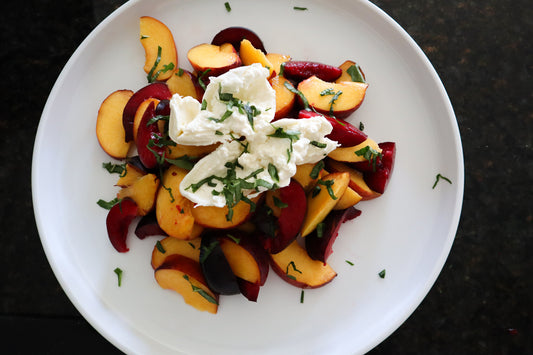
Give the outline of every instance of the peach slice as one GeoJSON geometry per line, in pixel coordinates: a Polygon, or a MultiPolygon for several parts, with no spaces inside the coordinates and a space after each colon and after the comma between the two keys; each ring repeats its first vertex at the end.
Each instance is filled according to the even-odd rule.
{"type": "Polygon", "coordinates": [[[362,196],[360,195],[354,190],[349,186],[348,186],[346,190],[339,200],[338,201],[333,208],[333,210],[343,210],[353,206],[360,202],[362,200],[362,196]]]}
{"type": "Polygon", "coordinates": [[[289,90],[284,84],[284,83],[289,81],[285,77],[277,75],[272,78],[269,81],[271,85],[275,92],[276,98],[276,109],[274,119],[284,118],[289,114],[293,107],[296,101],[296,94],[289,90]]]}
{"type": "Polygon", "coordinates": [[[179,68],[166,82],[167,86],[173,95],[178,94],[183,97],[188,96],[192,97],[201,102],[203,95],[204,91],[198,82],[197,78],[194,74],[189,71],[179,68]]]}
{"type": "Polygon", "coordinates": [[[154,208],[156,195],[159,185],[159,180],[155,174],[146,174],[135,181],[132,185],[122,188],[117,194],[117,198],[122,199],[128,197],[134,200],[138,207],[138,215],[144,216],[154,208]]]}
{"type": "Polygon", "coordinates": [[[307,192],[316,185],[318,178],[322,176],[323,172],[323,168],[319,173],[316,178],[311,177],[312,172],[315,167],[318,163],[308,163],[297,166],[296,173],[292,178],[299,182],[306,192],[307,192]]]}
{"type": "Polygon", "coordinates": [[[241,42],[239,54],[243,65],[250,65],[256,63],[258,63],[269,70],[269,74],[270,74],[268,78],[272,78],[275,74],[274,67],[273,65],[262,51],[254,47],[250,41],[244,38],[241,42]]]}
{"type": "MultiPolygon", "coordinates": [[[[233,207],[233,215],[230,221],[227,218],[229,211],[228,207],[204,206],[195,206],[191,212],[196,223],[206,228],[226,229],[235,227],[246,221],[250,215],[251,205],[243,201],[241,201],[233,207]]],[[[256,198],[251,200],[254,202],[259,198],[256,198]]]]}
{"type": "Polygon", "coordinates": [[[201,238],[197,238],[189,240],[183,240],[172,237],[167,237],[159,241],[160,245],[156,245],[152,251],[151,264],[154,270],[158,269],[164,262],[167,257],[177,254],[184,256],[199,263],[201,238]]]}
{"type": "Polygon", "coordinates": [[[362,103],[364,99],[368,85],[364,83],[348,82],[334,83],[324,81],[315,76],[312,76],[307,79],[300,82],[297,89],[303,94],[312,108],[321,113],[331,115],[340,118],[345,118],[355,111],[362,103]]]}
{"type": "Polygon", "coordinates": [[[157,220],[160,226],[168,235],[179,239],[188,240],[196,237],[193,231],[195,219],[192,214],[193,204],[191,201],[181,195],[179,188],[180,183],[188,172],[187,170],[177,167],[173,165],[164,173],[161,186],[160,185],[156,199],[156,214],[157,220]]]}
{"type": "Polygon", "coordinates": [[[165,261],[154,273],[155,279],[162,288],[172,290],[182,295],[186,303],[201,311],[206,311],[213,314],[217,313],[219,299],[219,295],[210,289],[203,275],[199,262],[190,259],[182,255],[175,254],[168,257],[165,261]]]}
{"type": "Polygon", "coordinates": [[[311,259],[304,248],[299,245],[298,241],[294,241],[278,254],[270,254],[271,265],[274,272],[279,275],[282,279],[290,284],[300,288],[317,288],[325,285],[333,280],[338,274],[333,270],[329,264],[325,264],[320,261],[311,259]]]}
{"type": "Polygon", "coordinates": [[[328,214],[334,207],[345,191],[348,186],[350,179],[350,174],[345,172],[340,173],[330,173],[319,180],[315,188],[308,193],[307,202],[307,213],[301,229],[301,235],[304,237],[313,231],[319,223],[323,221],[328,214]]]}
{"type": "Polygon", "coordinates": [[[364,180],[363,173],[356,170],[343,163],[334,160],[328,159],[326,163],[327,167],[333,172],[345,172],[349,173],[350,177],[349,187],[359,194],[362,198],[362,200],[368,200],[373,199],[381,195],[370,188],[364,180]]]}
{"type": "Polygon", "coordinates": [[[126,169],[125,174],[120,176],[118,182],[117,180],[116,186],[123,187],[131,186],[132,185],[140,178],[147,173],[134,166],[133,164],[127,163],[126,165],[126,169]]]}
{"type": "Polygon", "coordinates": [[[188,52],[187,57],[191,65],[198,75],[210,70],[206,73],[207,77],[220,75],[231,69],[238,67],[242,64],[241,59],[233,46],[229,43],[223,44],[219,46],[205,43],[204,43],[191,48],[188,52]]]}
{"type": "Polygon", "coordinates": [[[141,103],[138,107],[135,114],[133,124],[133,133],[134,141],[137,141],[137,135],[140,123],[143,116],[149,104],[153,102],[156,108],[160,101],[161,100],[154,98],[149,98],[141,102],[141,103]]]}
{"type": "Polygon", "coordinates": [[[126,157],[131,146],[131,142],[125,142],[125,131],[122,122],[122,116],[124,108],[134,93],[130,90],[119,90],[110,94],[102,103],[98,111],[96,126],[96,134],[99,144],[106,153],[112,157],[117,159],[121,159],[126,157]]]}
{"type": "Polygon", "coordinates": [[[145,60],[144,71],[148,74],[150,83],[150,78],[163,81],[171,77],[174,71],[178,66],[178,59],[176,47],[172,33],[166,25],[160,21],[152,17],[146,16],[140,17],[140,41],[145,51],[145,60]],[[164,70],[165,66],[173,69],[164,70]]]}
{"type": "Polygon", "coordinates": [[[363,72],[356,62],[350,60],[346,60],[346,61],[338,67],[343,71],[340,77],[335,80],[338,83],[345,81],[350,82],[365,82],[365,76],[363,72]]]}
{"type": "Polygon", "coordinates": [[[219,143],[205,146],[194,146],[178,144],[174,146],[167,146],[167,152],[166,157],[169,159],[177,159],[182,157],[187,156],[191,158],[199,158],[204,156],[214,151],[219,145],[219,143]]]}
{"type": "Polygon", "coordinates": [[[237,277],[254,284],[263,285],[266,281],[269,269],[269,262],[268,255],[263,248],[256,237],[235,231],[232,231],[223,234],[218,240],[225,256],[233,272],[237,277]]]}
{"type": "MultiPolygon", "coordinates": [[[[355,146],[347,147],[341,147],[337,148],[329,153],[328,156],[330,158],[338,161],[354,163],[359,162],[363,162],[367,163],[370,161],[362,154],[362,150],[368,147],[375,152],[381,154],[382,150],[379,146],[373,139],[367,138],[366,140],[359,144],[355,146]],[[355,153],[360,151],[359,155],[355,153]]],[[[378,155],[376,154],[373,159],[378,159],[378,155]]]]}
{"type": "Polygon", "coordinates": [[[291,60],[291,59],[290,55],[286,55],[277,53],[268,53],[267,52],[266,57],[270,62],[273,66],[273,70],[277,73],[276,74],[280,75],[281,71],[281,65],[291,60]]]}

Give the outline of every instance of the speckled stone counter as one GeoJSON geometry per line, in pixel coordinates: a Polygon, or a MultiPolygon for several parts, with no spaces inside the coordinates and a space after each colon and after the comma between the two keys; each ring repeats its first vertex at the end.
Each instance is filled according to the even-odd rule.
{"type": "MultiPolygon", "coordinates": [[[[370,353],[376,354],[533,354],[532,304],[533,174],[532,126],[533,120],[533,6],[527,0],[445,1],[377,1],[372,1],[397,21],[418,43],[435,67],[447,90],[455,110],[462,138],[465,162],[465,192],[462,216],[454,245],[442,272],[426,298],[413,314],[397,331],[370,353]]],[[[120,353],[83,319],[60,287],[47,261],[40,242],[33,215],[30,178],[33,143],[42,110],[51,89],[62,68],[75,49],[97,24],[124,2],[117,0],[72,0],[57,1],[27,0],[15,2],[2,2],[1,40],[3,113],[0,120],[2,168],[0,172],[0,218],[3,234],[0,240],[0,327],[2,331],[2,346],[9,354],[120,353]]]]}

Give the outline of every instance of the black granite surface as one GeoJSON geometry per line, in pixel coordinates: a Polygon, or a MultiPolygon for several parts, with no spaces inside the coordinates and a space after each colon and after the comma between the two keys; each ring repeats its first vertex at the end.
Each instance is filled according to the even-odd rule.
{"type": "MultiPolygon", "coordinates": [[[[533,107],[533,7],[530,0],[424,1],[372,1],[389,14],[415,39],[434,65],[448,92],[455,110],[462,138],[465,162],[465,190],[463,211],[455,243],[441,275],[419,308],[396,332],[370,353],[376,354],[533,354],[532,253],[533,248],[532,207],[533,158],[532,139],[533,107]]],[[[59,286],[44,255],[33,217],[30,180],[33,143],[42,110],[53,84],[70,55],[95,26],[124,1],[118,0],[27,0],[23,1],[3,1],[0,25],[1,91],[0,140],[0,222],[3,232],[0,239],[0,335],[2,352],[10,354],[120,353],[82,318],[59,286]]]]}

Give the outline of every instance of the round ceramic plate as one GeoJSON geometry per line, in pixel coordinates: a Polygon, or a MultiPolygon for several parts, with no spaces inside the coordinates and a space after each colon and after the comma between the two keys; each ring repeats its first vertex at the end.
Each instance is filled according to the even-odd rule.
{"type": "Polygon", "coordinates": [[[231,11],[227,11],[222,1],[161,0],[128,2],[99,25],[76,50],[56,82],[43,112],[35,143],[33,162],[33,199],[38,228],[47,257],[60,283],[75,306],[98,331],[126,353],[259,354],[363,353],[374,347],[402,324],[426,295],[442,268],[453,242],[460,214],[463,190],[463,166],[461,142],[453,110],[442,84],[430,63],[411,38],[387,15],[367,1],[338,0],[334,1],[230,1],[231,11]],[[364,103],[348,120],[354,124],[364,123],[366,133],[376,141],[395,141],[397,145],[396,167],[386,193],[378,199],[359,203],[362,216],[342,226],[329,262],[339,275],[324,288],[305,291],[304,303],[300,303],[300,290],[284,282],[272,271],[255,304],[240,296],[223,296],[217,315],[200,312],[185,304],[178,294],[160,288],[154,279],[150,261],[155,238],[139,239],[129,236],[129,253],[118,254],[108,241],[105,225],[106,211],[95,204],[98,199],[111,200],[119,188],[113,186],[117,177],[102,170],[102,163],[112,160],[101,149],[95,136],[96,115],[100,104],[109,93],[118,89],[137,90],[146,84],[143,49],[139,41],[139,16],[152,16],[164,22],[173,32],[179,55],[179,66],[190,70],[186,57],[188,49],[202,42],[209,42],[218,31],[229,26],[245,26],[259,34],[268,51],[292,55],[293,59],[310,60],[337,65],[348,59],[357,61],[363,69],[370,86],[364,103]],[[442,181],[433,189],[435,178],[440,173],[450,179],[452,184],[442,181]],[[118,267],[124,271],[121,288],[113,271],[118,267]],[[378,276],[380,270],[387,270],[385,279],[378,276]]]}

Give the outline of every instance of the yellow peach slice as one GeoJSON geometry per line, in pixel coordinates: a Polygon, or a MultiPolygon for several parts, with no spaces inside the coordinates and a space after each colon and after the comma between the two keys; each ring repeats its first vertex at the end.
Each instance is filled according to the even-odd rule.
{"type": "Polygon", "coordinates": [[[155,79],[163,81],[171,77],[174,71],[178,66],[178,59],[176,47],[172,33],[166,25],[160,21],[152,17],[146,16],[140,17],[140,41],[145,51],[145,60],[144,71],[148,74],[154,75],[159,72],[155,79]],[[173,69],[163,72],[162,69],[172,63],[173,69]],[[155,69],[154,66],[159,57],[159,61],[155,69]]]}

